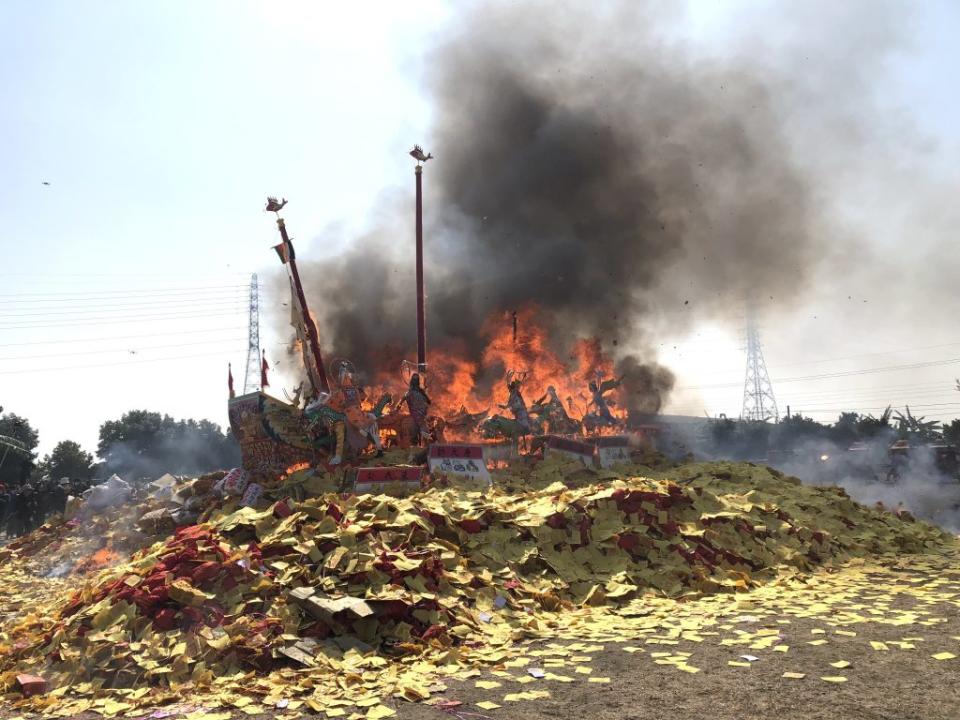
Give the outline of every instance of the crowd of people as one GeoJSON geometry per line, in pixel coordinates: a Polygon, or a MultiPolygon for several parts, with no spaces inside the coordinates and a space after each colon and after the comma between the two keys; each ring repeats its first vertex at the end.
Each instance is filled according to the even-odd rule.
{"type": "Polygon", "coordinates": [[[91,485],[90,481],[64,478],[58,481],[48,480],[29,482],[20,486],[10,487],[0,484],[0,534],[5,534],[7,538],[17,537],[32,531],[44,523],[49,516],[63,512],[69,495],[78,496],[91,485]]]}

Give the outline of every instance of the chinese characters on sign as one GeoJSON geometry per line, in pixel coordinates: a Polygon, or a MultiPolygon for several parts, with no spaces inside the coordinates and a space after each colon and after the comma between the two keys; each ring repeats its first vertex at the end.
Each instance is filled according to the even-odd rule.
{"type": "Polygon", "coordinates": [[[492,482],[484,457],[483,447],[479,445],[454,444],[435,445],[430,446],[428,461],[430,474],[439,475],[453,475],[483,481],[488,487],[492,482]]]}

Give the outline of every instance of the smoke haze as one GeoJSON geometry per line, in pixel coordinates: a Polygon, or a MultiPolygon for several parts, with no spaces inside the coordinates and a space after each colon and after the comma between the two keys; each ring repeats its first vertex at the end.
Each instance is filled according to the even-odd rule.
{"type": "MultiPolygon", "coordinates": [[[[809,66],[802,77],[754,62],[752,57],[706,61],[670,39],[652,4],[631,3],[586,9],[575,5],[466,3],[424,61],[424,77],[435,123],[425,148],[437,157],[425,165],[425,244],[427,248],[428,347],[454,347],[477,359],[486,340],[480,329],[492,317],[528,306],[537,307],[560,354],[578,337],[596,337],[627,379],[630,408],[650,412],[661,408],[674,382],[671,372],[657,363],[652,335],[668,320],[674,329],[689,322],[694,308],[698,319],[738,315],[748,294],[785,307],[802,296],[825,250],[822,231],[830,222],[815,190],[818,179],[785,132],[784,108],[808,91],[809,66]]],[[[410,190],[385,193],[366,234],[349,242],[347,251],[326,260],[301,263],[309,298],[318,317],[325,343],[369,373],[415,355],[412,176],[410,190]]],[[[849,74],[861,73],[851,55],[849,74]]]]}
{"type": "Polygon", "coordinates": [[[846,448],[826,441],[797,443],[791,458],[770,464],[810,484],[841,486],[856,501],[866,505],[881,504],[891,510],[905,509],[920,519],[935,523],[951,533],[960,533],[960,486],[955,475],[937,467],[934,450],[925,446],[916,447],[896,463],[895,477],[889,474],[893,467],[888,447],[897,437],[892,431],[863,444],[859,451],[852,453],[846,448]]]}
{"type": "Polygon", "coordinates": [[[717,461],[726,460],[747,461],[767,465],[799,479],[806,484],[842,487],[855,501],[868,505],[879,503],[891,510],[907,510],[918,518],[934,523],[951,533],[960,533],[960,482],[948,463],[938,465],[935,446],[917,444],[904,454],[891,455],[890,447],[899,438],[894,427],[883,429],[874,437],[857,439],[852,449],[853,440],[838,442],[827,437],[776,439],[778,426],[742,425],[739,433],[724,438],[715,434],[715,426],[706,420],[696,423],[665,423],[660,449],[678,462],[692,456],[696,460],[717,461]]]}

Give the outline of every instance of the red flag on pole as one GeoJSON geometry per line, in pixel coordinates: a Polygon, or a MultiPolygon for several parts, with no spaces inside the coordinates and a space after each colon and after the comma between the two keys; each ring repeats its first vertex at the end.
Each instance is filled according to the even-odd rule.
{"type": "Polygon", "coordinates": [[[228,381],[229,395],[230,399],[235,398],[234,383],[232,372],[232,365],[228,362],[228,381]]]}
{"type": "Polygon", "coordinates": [[[265,356],[265,349],[263,352],[261,368],[261,387],[264,388],[269,386],[268,377],[269,364],[265,356]]]}

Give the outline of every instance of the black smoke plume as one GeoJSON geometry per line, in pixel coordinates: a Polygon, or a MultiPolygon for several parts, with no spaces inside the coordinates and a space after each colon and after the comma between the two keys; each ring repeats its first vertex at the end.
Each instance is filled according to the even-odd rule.
{"type": "MultiPolygon", "coordinates": [[[[649,413],[660,408],[673,383],[672,373],[656,364],[652,328],[740,309],[746,290],[787,300],[803,286],[819,250],[811,225],[811,184],[794,162],[770,87],[784,79],[764,76],[750,62],[696,60],[666,42],[640,2],[598,12],[590,4],[468,3],[425,61],[425,85],[432,101],[433,129],[424,146],[437,157],[425,166],[429,347],[457,343],[477,357],[484,340],[478,330],[489,315],[535,304],[546,317],[555,343],[568,346],[577,337],[597,337],[626,376],[630,409],[649,413]]],[[[327,343],[368,371],[413,355],[415,340],[412,252],[413,200],[411,192],[386,196],[371,230],[336,258],[304,265],[303,273],[327,343]]]]}

